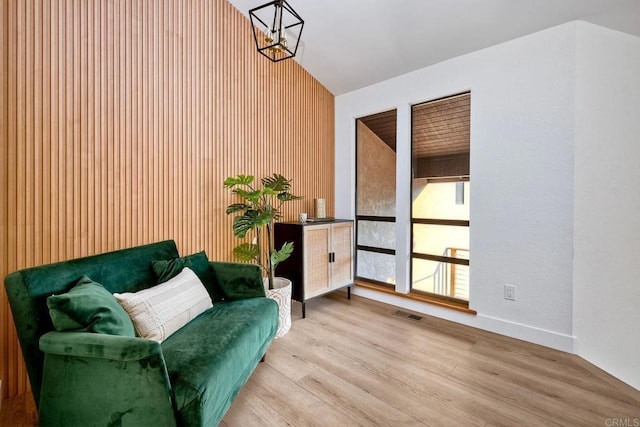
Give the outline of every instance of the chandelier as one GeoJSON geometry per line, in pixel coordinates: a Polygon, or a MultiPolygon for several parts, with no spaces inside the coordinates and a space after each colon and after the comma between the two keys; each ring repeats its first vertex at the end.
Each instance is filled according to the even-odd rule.
{"type": "Polygon", "coordinates": [[[249,12],[254,38],[258,52],[275,62],[294,57],[298,48],[300,37],[304,24],[302,19],[285,0],[274,0],[250,10],[249,12]]]}

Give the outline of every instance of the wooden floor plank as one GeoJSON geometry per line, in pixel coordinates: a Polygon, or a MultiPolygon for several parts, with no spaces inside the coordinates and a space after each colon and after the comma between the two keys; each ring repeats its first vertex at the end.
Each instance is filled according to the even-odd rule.
{"type": "Polygon", "coordinates": [[[0,413],[0,426],[23,427],[38,426],[38,419],[34,400],[31,393],[26,393],[18,396],[16,398],[3,401],[0,413]]]}
{"type": "MultiPolygon", "coordinates": [[[[640,393],[574,355],[424,315],[422,320],[416,321],[396,315],[397,308],[355,296],[348,301],[343,293],[337,292],[329,296],[307,301],[307,319],[301,319],[300,304],[293,303],[293,324],[289,333],[272,344],[265,362],[260,364],[234,402],[221,423],[225,427],[252,426],[428,426],[459,425],[484,427],[495,426],[556,426],[573,425],[596,426],[640,423],[640,393]]],[[[3,402],[0,420],[2,426],[36,426],[35,404],[29,394],[3,402]]]]}
{"type": "Polygon", "coordinates": [[[562,401],[572,408],[581,408],[585,418],[590,420],[600,416],[603,422],[608,418],[605,414],[615,413],[624,416],[638,415],[637,403],[627,398],[625,394],[619,392],[609,384],[583,370],[577,365],[564,362],[556,363],[554,368],[538,369],[542,364],[520,366],[520,357],[509,360],[504,358],[504,352],[497,350],[487,355],[479,356],[475,349],[471,351],[474,356],[467,363],[471,368],[479,371],[488,369],[492,372],[498,372],[511,383],[530,391],[562,401]]]}
{"type": "MultiPolygon", "coordinates": [[[[538,425],[547,424],[530,413],[507,406],[495,405],[503,402],[489,398],[446,379],[449,370],[441,371],[440,375],[422,367],[422,362],[415,364],[408,361],[421,354],[410,344],[396,348],[396,352],[384,354],[378,346],[363,346],[356,340],[351,339],[348,334],[336,333],[332,336],[323,330],[328,326],[336,323],[322,320],[318,311],[313,319],[306,319],[310,325],[300,323],[296,333],[301,331],[319,339],[323,345],[330,345],[333,353],[322,355],[315,355],[318,364],[331,363],[338,357],[350,357],[357,362],[349,366],[349,359],[342,359],[338,366],[326,367],[350,379],[372,393],[378,393],[415,417],[427,420],[437,425],[441,424],[445,419],[459,417],[448,422],[469,425],[482,425],[484,419],[491,419],[507,425],[521,424],[528,420],[538,425]],[[368,366],[369,370],[362,373],[360,378],[355,377],[360,367],[368,366]],[[338,371],[346,366],[349,368],[343,372],[338,371]],[[480,418],[474,415],[478,413],[484,415],[480,418]],[[393,390],[389,394],[387,389],[393,390]]],[[[303,352],[310,348],[320,348],[309,341],[308,345],[297,346],[291,351],[303,352]]],[[[424,361],[429,361],[429,357],[424,357],[424,361]]]]}
{"type": "Polygon", "coordinates": [[[221,425],[229,426],[262,426],[266,427],[275,426],[273,427],[291,425],[285,418],[281,416],[273,406],[269,404],[259,397],[248,387],[244,387],[236,398],[233,405],[227,412],[221,425]]]}
{"type": "Polygon", "coordinates": [[[302,386],[281,374],[267,364],[261,364],[253,374],[251,379],[245,386],[257,396],[276,410],[289,424],[297,426],[304,425],[318,425],[321,420],[328,425],[354,425],[353,419],[336,407],[328,405],[311,393],[306,392],[302,386]]]}
{"type": "Polygon", "coordinates": [[[318,369],[317,371],[304,377],[299,383],[306,390],[322,399],[327,404],[338,407],[352,418],[359,424],[364,425],[397,426],[413,426],[422,425],[419,421],[364,390],[328,372],[318,369]]]}

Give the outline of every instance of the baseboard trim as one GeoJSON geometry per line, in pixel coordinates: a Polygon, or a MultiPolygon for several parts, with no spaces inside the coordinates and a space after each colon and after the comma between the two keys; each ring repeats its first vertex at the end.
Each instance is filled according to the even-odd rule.
{"type": "Polygon", "coordinates": [[[402,308],[429,315],[506,336],[540,345],[573,354],[575,340],[573,336],[558,333],[481,314],[474,315],[452,310],[423,302],[356,286],[351,292],[356,295],[402,308]]]}
{"type": "Polygon", "coordinates": [[[478,324],[473,326],[489,331],[514,338],[573,354],[574,350],[575,337],[535,327],[488,316],[477,315],[478,324]]]}

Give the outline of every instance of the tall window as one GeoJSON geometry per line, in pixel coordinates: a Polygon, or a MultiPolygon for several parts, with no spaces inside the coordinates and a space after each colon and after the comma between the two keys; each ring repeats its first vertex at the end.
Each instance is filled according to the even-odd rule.
{"type": "Polygon", "coordinates": [[[358,119],[356,123],[357,140],[356,168],[356,278],[390,286],[395,286],[395,249],[396,245],[395,232],[396,199],[396,109],[358,119]]]}
{"type": "Polygon", "coordinates": [[[465,93],[412,106],[412,244],[411,263],[412,291],[427,293],[437,298],[462,302],[469,302],[469,258],[470,140],[470,93],[465,93]]]}

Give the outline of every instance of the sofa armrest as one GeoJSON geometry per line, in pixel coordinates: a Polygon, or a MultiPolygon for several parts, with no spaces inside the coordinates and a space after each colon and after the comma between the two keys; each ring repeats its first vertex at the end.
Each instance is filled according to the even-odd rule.
{"type": "Polygon", "coordinates": [[[153,356],[161,355],[162,351],[158,342],[141,338],[83,332],[50,332],[43,335],[40,340],[40,349],[46,354],[51,354],[93,358],[100,358],[121,361],[131,361],[144,359],[153,356]]]}
{"type": "Polygon", "coordinates": [[[94,425],[167,426],[175,425],[174,407],[170,382],[160,344],[151,340],[94,333],[72,332],[49,332],[40,338],[40,349],[45,353],[39,409],[41,425],[94,425]]]}
{"type": "Polygon", "coordinates": [[[216,281],[222,290],[226,300],[238,300],[266,296],[262,274],[260,267],[254,264],[247,264],[223,262],[209,262],[214,272],[214,276],[216,281]]]}

